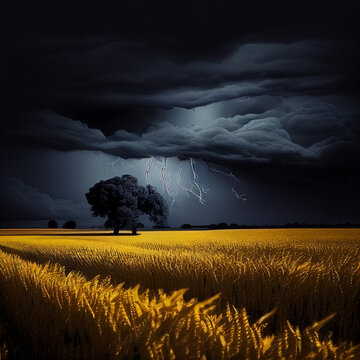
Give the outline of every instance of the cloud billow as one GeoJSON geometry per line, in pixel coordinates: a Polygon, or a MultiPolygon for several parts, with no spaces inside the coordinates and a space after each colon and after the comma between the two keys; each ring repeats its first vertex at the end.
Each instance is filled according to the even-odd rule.
{"type": "MultiPolygon", "coordinates": [[[[205,161],[236,168],[266,165],[303,167],[308,166],[317,167],[337,165],[351,159],[345,153],[352,154],[351,162],[359,155],[359,136],[357,132],[357,119],[356,114],[325,102],[308,99],[290,105],[279,97],[261,98],[251,104],[252,113],[234,114],[248,108],[245,101],[235,101],[219,104],[220,111],[225,108],[229,116],[210,119],[201,119],[190,124],[182,124],[181,119],[174,122],[170,115],[155,123],[140,135],[122,130],[117,131],[111,136],[105,136],[100,130],[90,128],[81,122],[60,116],[51,111],[34,113],[30,125],[15,131],[12,135],[35,145],[63,151],[82,150],[99,151],[124,158],[142,158],[151,156],[166,157],[178,157],[182,159],[199,158],[205,161]]],[[[184,117],[189,112],[184,111],[184,117]]]]}
{"type": "Polygon", "coordinates": [[[0,219],[5,220],[16,220],[21,219],[25,220],[60,219],[84,219],[89,218],[89,207],[85,204],[78,204],[66,199],[53,199],[47,194],[41,192],[34,188],[23,183],[20,179],[14,178],[0,178],[0,203],[7,205],[0,208],[0,219]]]}

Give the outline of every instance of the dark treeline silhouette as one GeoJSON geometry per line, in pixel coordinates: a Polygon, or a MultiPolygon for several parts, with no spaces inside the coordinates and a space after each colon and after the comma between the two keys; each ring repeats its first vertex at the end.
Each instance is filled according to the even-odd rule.
{"type": "Polygon", "coordinates": [[[164,225],[165,226],[161,225],[155,225],[154,224],[153,229],[169,229],[172,227],[168,226],[164,225]]]}
{"type": "Polygon", "coordinates": [[[298,222],[291,223],[287,223],[282,225],[276,224],[254,225],[240,225],[235,223],[229,224],[222,222],[217,224],[203,225],[192,225],[187,223],[182,225],[180,229],[208,229],[212,230],[217,229],[262,229],[285,228],[360,228],[360,224],[353,224],[346,222],[347,223],[327,224],[318,224],[296,223],[298,222]]]}
{"type": "MultiPolygon", "coordinates": [[[[73,220],[69,220],[65,222],[62,227],[64,229],[75,229],[76,227],[76,222],[73,220]]],[[[53,220],[49,220],[48,224],[48,228],[50,228],[55,229],[59,227],[58,223],[57,221],[52,219],[53,220]]]]}
{"type": "Polygon", "coordinates": [[[75,229],[76,227],[76,222],[73,220],[69,220],[67,221],[63,224],[63,228],[66,229],[75,229]]]}
{"type": "Polygon", "coordinates": [[[48,228],[58,228],[58,224],[56,220],[49,220],[48,224],[48,228]]]}

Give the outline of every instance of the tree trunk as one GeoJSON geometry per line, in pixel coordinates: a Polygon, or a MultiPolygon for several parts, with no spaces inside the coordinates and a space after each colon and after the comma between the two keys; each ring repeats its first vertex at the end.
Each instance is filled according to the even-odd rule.
{"type": "Polygon", "coordinates": [[[114,226],[114,235],[118,235],[119,233],[119,227],[118,226],[114,226]]]}
{"type": "Polygon", "coordinates": [[[133,228],[132,231],[132,235],[136,235],[137,233],[136,228],[133,228]]]}

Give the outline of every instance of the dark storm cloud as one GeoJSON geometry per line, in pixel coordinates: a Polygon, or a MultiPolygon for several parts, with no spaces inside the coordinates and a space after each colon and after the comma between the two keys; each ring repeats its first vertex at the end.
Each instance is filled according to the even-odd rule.
{"type": "Polygon", "coordinates": [[[173,121],[173,115],[166,119],[167,111],[161,121],[150,126],[148,130],[140,134],[131,133],[124,130],[118,130],[114,135],[107,137],[99,130],[90,128],[83,123],[66,118],[49,111],[34,113],[25,126],[12,121],[15,130],[3,134],[8,140],[26,142],[30,144],[64,151],[81,150],[100,151],[125,158],[140,158],[152,156],[167,157],[175,156],[184,159],[192,157],[234,168],[255,167],[270,165],[284,167],[313,167],[318,168],[336,166],[350,166],[359,160],[359,128],[358,115],[349,110],[334,106],[324,101],[308,99],[292,99],[292,105],[278,97],[267,96],[251,99],[253,101],[239,100],[212,105],[215,111],[218,105],[220,114],[226,108],[227,117],[218,116],[212,119],[203,119],[201,112],[198,120],[195,109],[195,123],[182,122],[181,116],[188,117],[188,111],[179,112],[178,121],[173,121]]]}
{"type": "Polygon", "coordinates": [[[97,143],[102,143],[107,140],[100,130],[96,129],[89,129],[87,125],[77,121],[58,115],[51,111],[40,111],[32,113],[24,113],[8,114],[5,120],[5,128],[0,137],[2,143],[8,146],[24,145],[49,148],[57,150],[67,151],[74,150],[97,150],[97,143]]]}
{"type": "MultiPolygon", "coordinates": [[[[298,120],[290,122],[291,140],[285,136],[286,129],[280,137],[273,119],[269,120],[268,141],[279,142],[274,152],[275,145],[262,146],[263,136],[267,130],[260,131],[260,124],[252,133],[252,137],[261,136],[257,141],[249,137],[250,130],[229,131],[225,126],[230,120],[204,124],[204,132],[178,125],[171,127],[172,119],[163,112],[175,108],[193,108],[216,103],[223,104],[219,117],[229,117],[228,99],[240,99],[249,113],[261,114],[258,109],[250,108],[255,101],[259,105],[264,99],[263,95],[287,98],[302,96],[318,98],[334,95],[340,101],[348,96],[356,96],[358,90],[354,89],[359,80],[357,71],[358,55],[350,41],[311,40],[286,43],[253,43],[233,45],[232,53],[226,52],[222,58],[197,59],[176,61],[166,54],[144,42],[110,40],[104,37],[79,40],[41,40],[20,46],[26,56],[21,58],[22,66],[7,75],[9,85],[6,92],[7,103],[12,106],[5,117],[11,124],[15,121],[22,130],[17,136],[22,138],[25,143],[65,150],[79,149],[90,150],[102,150],[125,157],[160,156],[201,157],[211,161],[239,164],[246,161],[268,163],[283,155],[283,161],[292,163],[299,159],[314,159],[319,152],[314,146],[314,151],[306,150],[307,147],[337,134],[336,125],[326,124],[328,110],[323,108],[324,114],[314,105],[314,116],[300,106],[298,120]],[[301,111],[305,112],[305,125],[301,125],[301,111]],[[328,130],[321,136],[322,129],[328,130]]],[[[8,64],[10,71],[19,61],[18,49],[9,53],[15,56],[8,64]]],[[[348,113],[356,111],[353,104],[348,113]]],[[[232,115],[247,115],[243,111],[232,115]]],[[[287,126],[282,119],[281,127],[287,126]]],[[[335,121],[342,126],[340,118],[335,121]]],[[[354,130],[354,126],[350,126],[350,132],[354,130]]],[[[262,119],[267,122],[265,114],[262,119]]]]}
{"type": "Polygon", "coordinates": [[[327,0],[305,1],[294,0],[290,3],[285,0],[271,1],[257,0],[245,2],[233,1],[224,2],[203,0],[193,1],[174,1],[170,2],[163,0],[152,2],[136,0],[127,0],[121,1],[111,0],[101,5],[97,0],[61,1],[52,1],[51,3],[41,0],[31,4],[27,1],[2,1],[3,20],[1,29],[7,34],[17,35],[26,33],[30,35],[82,37],[94,34],[112,34],[130,39],[144,39],[160,46],[168,39],[167,47],[174,49],[180,47],[183,54],[204,54],[206,50],[210,53],[224,44],[232,43],[235,38],[245,38],[261,35],[266,38],[280,38],[314,36],[337,36],[349,33],[356,29],[357,13],[357,1],[350,0],[342,3],[327,0]],[[172,41],[176,36],[177,44],[172,41]]]}
{"type": "MultiPolygon", "coordinates": [[[[76,164],[88,161],[93,182],[103,171],[101,161],[94,162],[94,151],[127,158],[160,157],[198,158],[236,170],[257,185],[247,192],[248,197],[268,204],[268,211],[279,219],[293,201],[296,215],[299,197],[304,200],[303,213],[309,214],[307,202],[311,203],[319,214],[325,213],[333,199],[327,202],[312,200],[318,192],[320,199],[329,199],[329,194],[339,188],[347,193],[341,207],[342,191],[334,201],[334,219],[354,212],[347,202],[355,204],[358,195],[360,122],[359,117],[359,44],[358,1],[335,2],[323,1],[192,1],[105,1],[31,1],[1,2],[1,100],[0,113],[2,124],[0,135],[2,154],[9,154],[7,174],[25,178],[22,184],[19,180],[5,181],[0,199],[9,204],[9,213],[1,213],[0,217],[57,217],[82,211],[73,203],[54,199],[64,187],[64,177],[52,174],[51,158],[62,163],[69,185],[73,174],[84,170],[71,162],[75,157],[73,150],[83,150],[76,164]],[[52,198],[23,184],[30,183],[29,164],[42,161],[43,171],[39,189],[51,190],[52,198]],[[308,178],[320,173],[319,186],[312,188],[315,181],[302,188],[287,179],[308,178]],[[47,148],[71,153],[47,157],[47,148]],[[275,189],[268,200],[262,200],[263,188],[275,189]],[[273,205],[282,194],[284,205],[281,209],[273,205]],[[43,186],[47,179],[53,179],[50,187],[43,186]],[[21,152],[33,148],[22,159],[21,152]],[[10,164],[12,150],[16,164],[10,164]],[[276,173],[276,181],[269,180],[276,173]]],[[[213,210],[222,201],[225,210],[234,214],[238,208],[222,200],[223,194],[215,195],[213,210]]],[[[259,206],[247,220],[253,222],[262,210],[259,206]]],[[[79,186],[64,193],[70,197],[83,188],[79,186]]],[[[137,170],[143,175],[144,160],[137,170]]],[[[107,155],[101,154],[106,163],[112,160],[107,155]]],[[[88,187],[88,173],[82,182],[88,187]]]]}
{"type": "Polygon", "coordinates": [[[88,213],[89,211],[87,205],[73,203],[72,201],[63,199],[53,199],[48,195],[40,192],[33,187],[25,185],[22,181],[16,178],[0,178],[0,204],[6,204],[6,206],[1,206],[0,213],[0,219],[5,220],[15,220],[22,219],[26,220],[35,219],[47,219],[51,218],[60,219],[83,219],[89,217],[88,213]]]}
{"type": "Polygon", "coordinates": [[[6,103],[17,108],[50,109],[71,118],[80,120],[109,134],[120,129],[141,132],[155,119],[157,108],[185,107],[190,108],[237,97],[270,94],[286,96],[291,94],[308,93],[317,94],[347,92],[356,89],[358,79],[353,72],[359,61],[359,52],[355,44],[358,36],[357,2],[351,0],[340,6],[335,2],[323,1],[288,1],[214,2],[210,1],[182,2],[111,1],[104,5],[92,0],[84,2],[41,1],[34,4],[24,1],[2,3],[2,46],[5,56],[2,60],[3,94],[6,103]]]}
{"type": "Polygon", "coordinates": [[[125,157],[142,157],[151,155],[164,156],[177,156],[181,158],[193,157],[220,164],[241,168],[245,165],[256,165],[267,164],[291,166],[295,165],[300,167],[310,165],[317,167],[346,161],[351,156],[351,162],[358,158],[359,150],[359,137],[354,130],[353,125],[358,124],[357,119],[351,112],[337,114],[333,106],[327,103],[309,102],[295,106],[286,106],[278,99],[279,103],[273,108],[256,114],[234,115],[230,117],[221,117],[198,124],[193,124],[186,126],[176,125],[165,121],[153,126],[140,136],[121,131],[116,132],[107,142],[100,146],[103,151],[125,157]]]}
{"type": "Polygon", "coordinates": [[[253,43],[234,45],[232,53],[225,53],[221,59],[194,59],[190,61],[176,61],[145,43],[132,43],[107,39],[85,39],[85,45],[76,45],[79,41],[69,40],[57,41],[58,47],[54,46],[53,41],[32,42],[21,45],[21,50],[10,47],[7,74],[8,87],[5,95],[9,104],[41,108],[51,108],[62,114],[91,121],[93,126],[100,127],[106,122],[115,123],[126,128],[124,116],[134,117],[141,129],[143,118],[154,118],[156,107],[169,108],[178,107],[191,108],[238,97],[270,94],[286,96],[306,94],[312,95],[347,93],[356,89],[359,80],[357,71],[360,58],[351,42],[311,41],[301,41],[290,43],[253,43]],[[131,108],[140,110],[138,116],[131,114],[131,108]],[[146,114],[140,109],[148,109],[146,114]]]}

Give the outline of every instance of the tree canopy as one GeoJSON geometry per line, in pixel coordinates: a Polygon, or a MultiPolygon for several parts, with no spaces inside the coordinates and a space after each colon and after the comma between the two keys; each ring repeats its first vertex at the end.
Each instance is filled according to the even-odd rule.
{"type": "Polygon", "coordinates": [[[58,228],[58,224],[56,220],[49,220],[48,224],[48,228],[58,228]]]}
{"type": "Polygon", "coordinates": [[[75,229],[76,227],[76,222],[73,220],[69,220],[67,221],[63,224],[63,228],[66,229],[75,229]]]}
{"type": "Polygon", "coordinates": [[[91,210],[94,216],[107,217],[107,226],[114,228],[114,234],[118,234],[120,229],[127,229],[132,230],[132,234],[136,234],[136,230],[140,224],[138,220],[140,215],[146,214],[152,222],[158,225],[165,225],[168,217],[168,207],[166,201],[157,191],[155,187],[148,185],[146,187],[138,185],[138,179],[130,175],[124,175],[121,177],[114,177],[105,181],[102,180],[91,187],[86,195],[87,200],[91,206],[91,210]]]}

